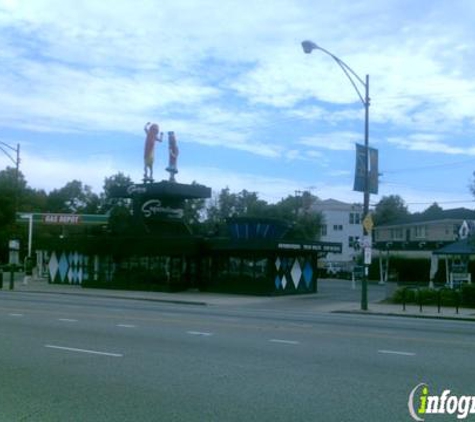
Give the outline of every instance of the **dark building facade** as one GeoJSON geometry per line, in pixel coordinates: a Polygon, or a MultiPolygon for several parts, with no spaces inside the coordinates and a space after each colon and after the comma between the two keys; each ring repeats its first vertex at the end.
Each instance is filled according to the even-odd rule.
{"type": "Polygon", "coordinates": [[[311,242],[288,238],[290,224],[272,219],[237,218],[227,220],[225,234],[204,237],[195,235],[183,221],[183,208],[185,199],[208,198],[211,194],[210,189],[200,185],[185,185],[167,182],[134,185],[115,194],[120,197],[131,197],[133,202],[133,217],[130,222],[129,230],[114,234],[108,232],[100,235],[78,236],[71,238],[50,238],[43,242],[38,239],[37,246],[41,251],[50,282],[78,284],[88,287],[165,291],[176,291],[194,288],[207,291],[269,295],[295,294],[316,292],[318,260],[330,252],[341,252],[341,243],[311,242]]]}

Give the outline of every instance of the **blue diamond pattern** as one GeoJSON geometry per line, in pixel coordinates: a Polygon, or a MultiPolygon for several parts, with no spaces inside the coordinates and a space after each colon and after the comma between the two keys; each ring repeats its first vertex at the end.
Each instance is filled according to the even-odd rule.
{"type": "Polygon", "coordinates": [[[65,278],[67,273],[68,273],[68,266],[69,268],[68,260],[65,254],[63,252],[62,254],[59,261],[59,266],[60,282],[65,282],[65,278]]]}
{"type": "Polygon", "coordinates": [[[307,261],[304,267],[303,274],[304,280],[307,286],[307,288],[309,288],[312,280],[313,272],[312,266],[309,261],[307,261]]]}

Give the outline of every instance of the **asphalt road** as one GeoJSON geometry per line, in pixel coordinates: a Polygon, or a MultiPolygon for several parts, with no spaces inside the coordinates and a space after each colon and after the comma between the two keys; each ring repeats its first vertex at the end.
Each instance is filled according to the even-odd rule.
{"type": "MultiPolygon", "coordinates": [[[[468,322],[357,315],[313,314],[287,310],[239,307],[179,305],[130,300],[23,293],[0,295],[0,421],[367,421],[410,421],[407,404],[410,391],[421,382],[426,382],[434,393],[447,389],[458,395],[475,395],[474,370],[475,326],[468,322]]],[[[455,416],[433,415],[425,420],[456,420],[455,416]]]]}

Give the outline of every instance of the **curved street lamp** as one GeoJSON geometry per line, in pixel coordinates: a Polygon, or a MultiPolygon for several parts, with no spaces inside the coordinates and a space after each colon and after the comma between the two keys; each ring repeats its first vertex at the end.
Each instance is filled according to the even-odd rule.
{"type": "Polygon", "coordinates": [[[20,160],[19,155],[20,157],[20,146],[21,145],[17,144],[17,148],[15,148],[4,142],[0,141],[0,150],[15,164],[17,169],[19,168],[19,164],[20,160]],[[16,153],[16,159],[14,158],[8,150],[10,150],[16,153]]]}
{"type": "MultiPolygon", "coordinates": [[[[330,56],[339,66],[343,71],[351,83],[363,105],[365,110],[365,124],[364,147],[364,190],[363,213],[363,220],[367,217],[369,210],[370,189],[369,180],[369,108],[370,104],[369,91],[369,75],[367,74],[364,80],[360,77],[343,61],[332,53],[309,40],[306,40],[301,43],[304,53],[309,54],[314,50],[319,50],[330,56]],[[364,87],[364,93],[361,92],[361,87],[364,87]]],[[[365,267],[362,280],[361,310],[368,310],[367,287],[367,272],[365,267]]],[[[363,225],[363,232],[366,238],[369,234],[363,225]]]]}
{"type": "Polygon", "coordinates": [[[15,190],[15,202],[14,204],[16,213],[18,211],[19,193],[19,176],[20,154],[20,144],[17,144],[16,148],[15,148],[8,144],[0,140],[0,149],[12,162],[15,166],[15,185],[16,183],[15,190]],[[9,150],[15,152],[15,158],[9,151],[9,150]]]}
{"type": "MultiPolygon", "coordinates": [[[[16,189],[18,192],[19,186],[19,176],[20,154],[20,144],[17,144],[17,147],[15,148],[8,144],[2,141],[0,141],[0,150],[11,160],[14,165],[15,163],[16,179],[16,189]],[[10,150],[16,153],[16,157],[14,158],[9,150],[10,150]]],[[[17,204],[15,204],[15,207],[17,207],[17,204]]]]}

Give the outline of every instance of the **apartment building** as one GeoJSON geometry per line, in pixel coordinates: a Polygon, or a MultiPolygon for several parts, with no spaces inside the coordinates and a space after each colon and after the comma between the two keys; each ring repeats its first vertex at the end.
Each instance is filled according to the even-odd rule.
{"type": "Polygon", "coordinates": [[[361,204],[351,204],[332,199],[318,200],[311,206],[313,211],[322,213],[324,220],[321,230],[321,240],[328,242],[338,242],[342,244],[342,253],[329,253],[324,261],[324,265],[328,268],[342,269],[347,270],[352,264],[356,253],[355,246],[363,236],[362,217],[363,208],[361,204]]]}
{"type": "Polygon", "coordinates": [[[436,250],[447,244],[457,241],[463,236],[463,230],[473,233],[473,229],[475,225],[475,211],[463,208],[459,208],[448,210],[441,210],[436,214],[426,215],[423,213],[410,215],[404,221],[374,227],[373,243],[377,249],[414,251],[421,250],[436,250]]]}

